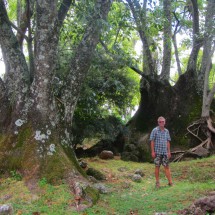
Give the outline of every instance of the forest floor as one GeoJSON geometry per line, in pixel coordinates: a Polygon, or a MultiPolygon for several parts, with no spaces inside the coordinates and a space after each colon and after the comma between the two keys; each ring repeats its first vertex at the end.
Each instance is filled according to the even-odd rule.
{"type": "Polygon", "coordinates": [[[174,186],[170,187],[168,185],[162,169],[160,176],[161,180],[161,189],[155,189],[154,170],[154,165],[150,163],[145,163],[127,162],[120,160],[118,156],[111,160],[102,160],[97,157],[84,159],[88,164],[88,166],[100,171],[106,176],[106,180],[101,182],[107,188],[109,192],[105,194],[101,194],[99,200],[96,205],[81,212],[72,211],[71,205],[74,205],[74,199],[72,198],[67,185],[63,183],[57,186],[48,184],[45,178],[39,181],[40,192],[34,193],[30,192],[24,182],[16,172],[12,172],[10,178],[0,178],[0,204],[11,204],[16,215],[29,214],[39,215],[39,214],[62,215],[92,215],[96,214],[103,215],[128,215],[132,214],[145,215],[153,215],[157,213],[165,212],[165,214],[172,215],[177,214],[179,210],[189,207],[193,201],[208,194],[210,192],[215,190],[215,156],[212,157],[176,163],[171,163],[171,168],[174,186]],[[130,177],[138,169],[142,170],[145,174],[139,183],[132,181],[130,177]]]}

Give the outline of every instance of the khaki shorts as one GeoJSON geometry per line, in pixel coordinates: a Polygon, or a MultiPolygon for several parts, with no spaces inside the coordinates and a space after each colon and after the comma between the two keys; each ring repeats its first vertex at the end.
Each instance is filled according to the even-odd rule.
{"type": "Polygon", "coordinates": [[[160,167],[161,165],[161,164],[165,167],[169,166],[169,160],[167,156],[168,155],[157,155],[154,160],[154,162],[155,166],[160,167]]]}

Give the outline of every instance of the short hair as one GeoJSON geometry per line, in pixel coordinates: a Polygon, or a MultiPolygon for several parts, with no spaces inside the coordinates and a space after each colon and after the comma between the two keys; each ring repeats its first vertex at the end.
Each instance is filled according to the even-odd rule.
{"type": "Polygon", "coordinates": [[[163,116],[159,116],[161,117],[158,117],[158,121],[162,119],[162,120],[166,121],[166,120],[163,116]]]}

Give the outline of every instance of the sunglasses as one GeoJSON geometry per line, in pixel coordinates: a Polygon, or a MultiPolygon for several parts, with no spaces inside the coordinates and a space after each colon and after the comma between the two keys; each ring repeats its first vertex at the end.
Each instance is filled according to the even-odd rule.
{"type": "Polygon", "coordinates": [[[164,123],[166,121],[158,121],[158,123],[164,123]]]}

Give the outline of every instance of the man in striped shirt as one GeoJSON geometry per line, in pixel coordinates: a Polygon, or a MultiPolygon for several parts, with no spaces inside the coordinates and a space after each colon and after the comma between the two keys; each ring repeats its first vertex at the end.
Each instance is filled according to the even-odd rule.
{"type": "Polygon", "coordinates": [[[159,173],[161,164],[163,165],[165,170],[165,174],[168,180],[168,185],[171,186],[173,185],[172,181],[171,174],[169,166],[169,160],[171,156],[170,149],[170,142],[171,140],[169,132],[164,126],[165,126],[165,118],[161,116],[161,117],[158,118],[158,126],[152,130],[150,137],[151,145],[151,150],[152,158],[154,159],[155,167],[156,189],[160,187],[159,177],[159,173]]]}

